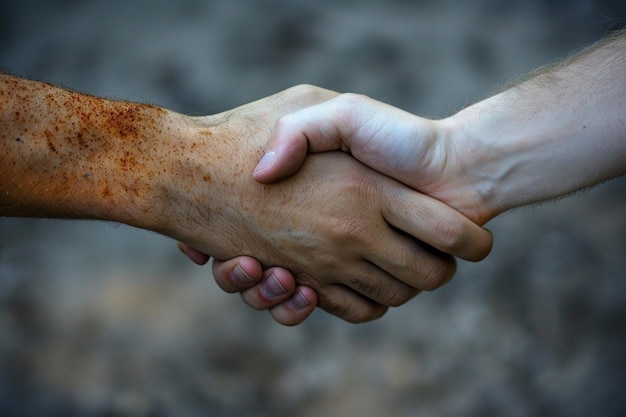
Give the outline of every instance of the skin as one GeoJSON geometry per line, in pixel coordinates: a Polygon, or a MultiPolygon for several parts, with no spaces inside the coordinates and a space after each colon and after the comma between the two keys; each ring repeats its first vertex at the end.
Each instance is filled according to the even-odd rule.
{"type": "MultiPolygon", "coordinates": [[[[295,173],[309,153],[339,150],[350,153],[357,160],[453,207],[480,225],[511,209],[569,195],[626,173],[626,32],[620,31],[555,65],[544,68],[530,75],[527,80],[473,105],[446,119],[428,120],[360,95],[344,94],[326,102],[280,117],[266,152],[254,172],[255,179],[262,183],[270,183],[295,173]]],[[[236,265],[252,268],[253,260],[240,258],[214,265],[214,274],[217,282],[228,282],[236,265]]],[[[244,301],[256,308],[278,308],[281,304],[262,301],[244,295],[244,301]]],[[[259,285],[240,287],[244,294],[257,292],[259,285]]],[[[281,279],[288,285],[289,271],[281,271],[281,279]]]]}
{"type": "MultiPolygon", "coordinates": [[[[432,289],[448,281],[456,268],[452,255],[482,259],[492,247],[490,234],[447,206],[374,171],[342,153],[331,153],[307,159],[298,174],[271,186],[256,183],[250,174],[263,152],[278,117],[337,97],[335,92],[302,85],[229,111],[207,117],[189,117],[156,106],[108,100],[6,75],[0,75],[0,166],[0,215],[92,219],[118,222],[164,234],[196,249],[197,253],[210,253],[221,259],[255,255],[262,270],[278,265],[287,267],[303,287],[290,301],[291,307],[319,305],[324,309],[349,321],[360,322],[380,317],[388,307],[402,304],[424,289],[432,289]]],[[[295,291],[297,285],[287,283],[284,291],[295,291]]]]}

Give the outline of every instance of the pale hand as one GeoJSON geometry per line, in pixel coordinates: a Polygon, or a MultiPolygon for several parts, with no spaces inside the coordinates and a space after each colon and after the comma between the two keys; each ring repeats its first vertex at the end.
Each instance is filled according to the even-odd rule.
{"type": "MultiPolygon", "coordinates": [[[[470,201],[477,201],[477,196],[471,196],[461,174],[463,167],[456,144],[451,141],[447,123],[423,118],[359,94],[342,94],[326,102],[297,111],[279,118],[273,135],[264,156],[254,171],[254,178],[261,183],[270,183],[289,176],[298,170],[308,153],[342,150],[368,166],[457,209],[479,224],[484,224],[487,220],[470,201]]],[[[464,257],[474,262],[479,259],[464,257]]]]}

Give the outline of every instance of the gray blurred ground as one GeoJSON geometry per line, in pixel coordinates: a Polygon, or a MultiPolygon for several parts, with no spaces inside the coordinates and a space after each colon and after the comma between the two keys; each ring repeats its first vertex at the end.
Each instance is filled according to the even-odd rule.
{"type": "MultiPolygon", "coordinates": [[[[456,279],[442,289],[421,296],[374,323],[352,326],[319,311],[297,328],[281,328],[265,313],[246,308],[237,296],[223,294],[213,282],[209,268],[193,266],[164,237],[114,224],[64,221],[0,219],[0,416],[482,416],[626,416],[626,182],[622,178],[575,198],[507,214],[489,224],[497,241],[492,255],[480,264],[461,263],[456,279]]],[[[0,69],[105,97],[150,102],[189,114],[215,113],[304,82],[344,91],[357,91],[428,117],[442,117],[484,96],[491,88],[600,38],[608,30],[624,25],[625,2],[575,0],[383,1],[134,1],[25,0],[0,4],[0,69]]]]}

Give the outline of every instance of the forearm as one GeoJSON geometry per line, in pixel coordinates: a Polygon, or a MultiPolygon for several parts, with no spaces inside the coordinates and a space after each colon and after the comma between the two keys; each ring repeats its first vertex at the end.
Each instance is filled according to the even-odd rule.
{"type": "Polygon", "coordinates": [[[117,221],[144,227],[154,221],[156,188],[163,164],[163,141],[179,132],[182,126],[174,124],[181,116],[154,106],[114,101],[68,91],[46,84],[0,74],[0,167],[0,215],[99,219],[117,221]]]}
{"type": "Polygon", "coordinates": [[[541,71],[525,82],[476,104],[443,121],[451,139],[460,170],[466,181],[476,191],[474,204],[482,207],[477,220],[485,221],[508,209],[565,195],[626,173],[626,37],[623,33],[604,41],[559,64],[541,71]]]}

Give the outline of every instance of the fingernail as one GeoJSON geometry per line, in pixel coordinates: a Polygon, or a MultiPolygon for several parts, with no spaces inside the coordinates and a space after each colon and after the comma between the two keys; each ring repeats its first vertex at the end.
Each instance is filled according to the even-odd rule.
{"type": "Polygon", "coordinates": [[[262,158],[257,165],[254,171],[255,174],[258,173],[262,172],[270,168],[274,161],[276,157],[276,153],[274,152],[267,152],[262,158]]]}
{"type": "Polygon", "coordinates": [[[292,309],[297,310],[301,310],[306,308],[310,306],[310,301],[299,291],[287,301],[287,305],[289,305],[292,309]]]}
{"type": "Polygon", "coordinates": [[[233,269],[232,278],[235,283],[242,286],[248,287],[255,282],[243,269],[238,263],[233,269]]]}
{"type": "Polygon", "coordinates": [[[261,290],[264,295],[268,298],[273,299],[285,294],[286,290],[280,283],[273,274],[261,283],[261,290]]]}

